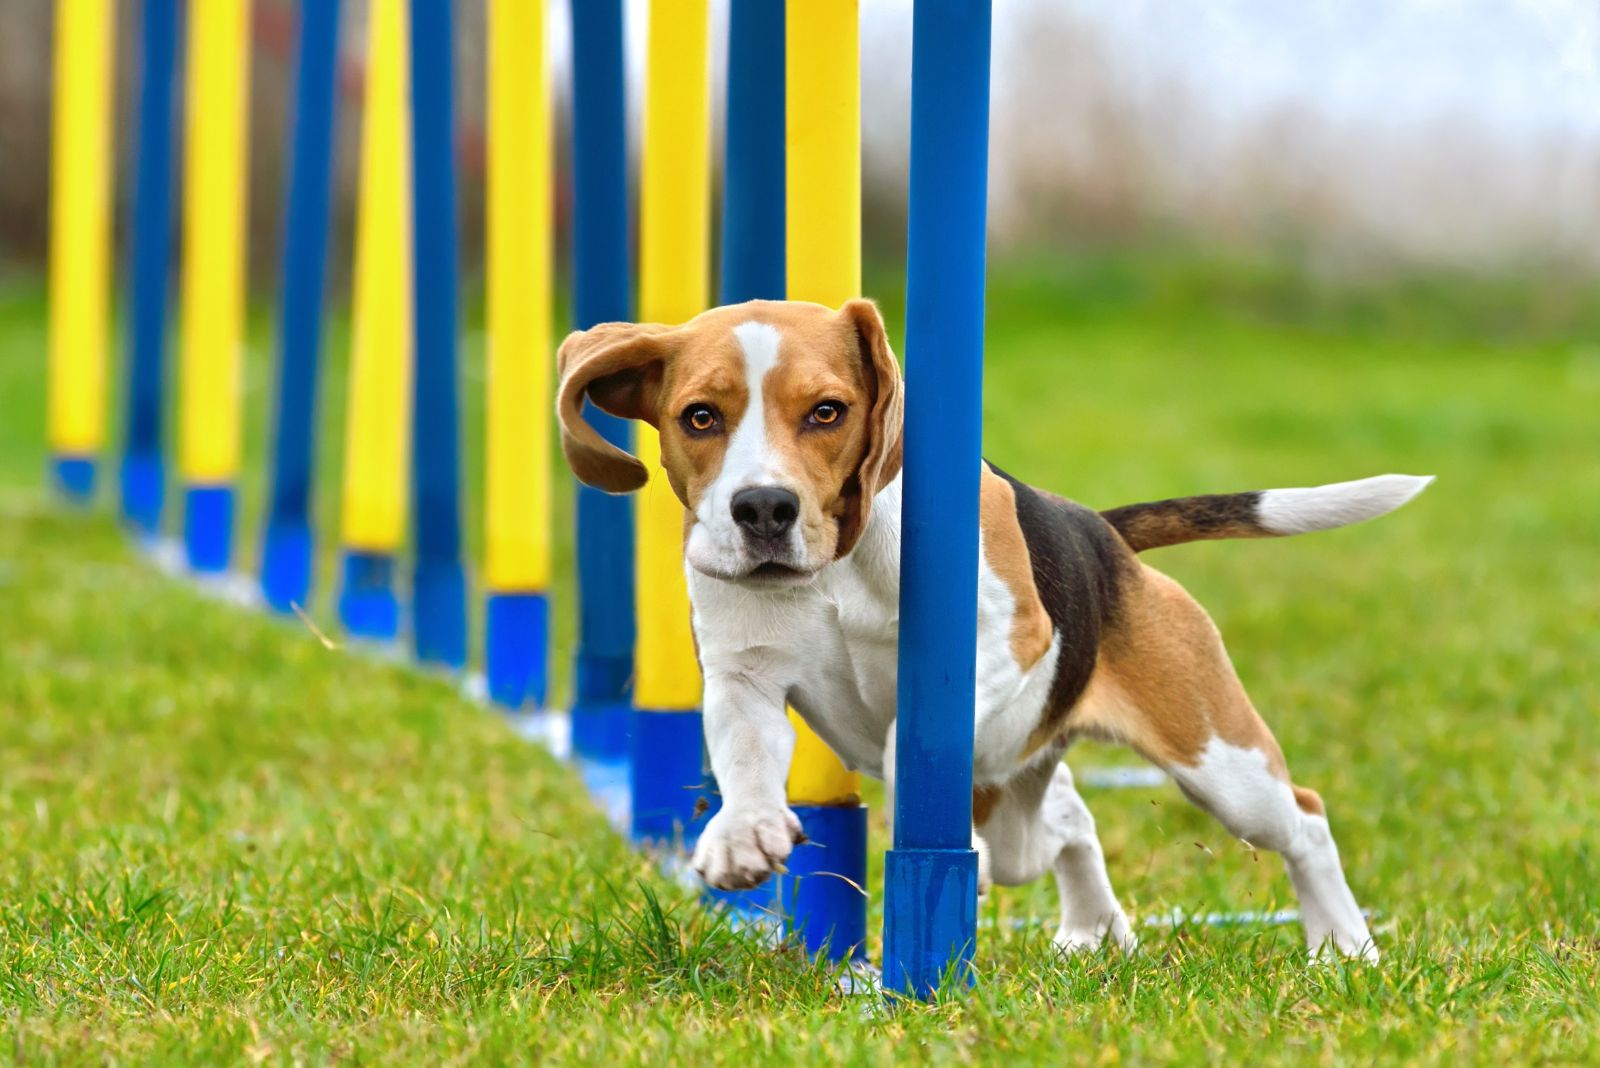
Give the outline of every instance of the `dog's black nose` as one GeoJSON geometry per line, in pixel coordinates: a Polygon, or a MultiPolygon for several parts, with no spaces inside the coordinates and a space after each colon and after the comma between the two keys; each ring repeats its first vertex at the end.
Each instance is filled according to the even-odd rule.
{"type": "Polygon", "coordinates": [[[731,510],[733,519],[749,536],[765,540],[774,540],[783,536],[790,530],[798,516],[800,499],[789,490],[773,487],[758,487],[740,490],[732,497],[731,510]]]}

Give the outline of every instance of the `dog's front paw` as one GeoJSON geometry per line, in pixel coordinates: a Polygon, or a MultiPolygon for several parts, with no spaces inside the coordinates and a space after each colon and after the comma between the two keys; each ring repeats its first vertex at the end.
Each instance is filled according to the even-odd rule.
{"type": "Polygon", "coordinates": [[[782,871],[794,844],[805,841],[800,822],[795,813],[786,808],[746,811],[724,808],[713,817],[701,835],[692,858],[692,867],[710,887],[726,890],[748,889],[759,885],[771,874],[782,871]]]}

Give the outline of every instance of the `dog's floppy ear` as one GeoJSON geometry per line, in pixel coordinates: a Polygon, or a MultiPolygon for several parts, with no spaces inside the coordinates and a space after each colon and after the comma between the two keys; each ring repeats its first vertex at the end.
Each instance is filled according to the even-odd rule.
{"type": "Polygon", "coordinates": [[[583,417],[583,402],[586,396],[601,410],[620,417],[656,424],[658,397],[666,363],[675,347],[672,328],[659,324],[606,323],[568,335],[557,354],[559,380],[557,408],[563,450],[575,475],[584,483],[611,493],[626,493],[643,487],[649,476],[640,460],[606,441],[583,417]]]}
{"type": "Polygon", "coordinates": [[[896,478],[902,466],[903,382],[900,368],[890,347],[883,321],[876,305],[870,300],[858,299],[847,302],[838,313],[851,328],[872,399],[868,419],[868,438],[864,454],[856,473],[857,489],[842,518],[837,556],[850,552],[865,526],[873,498],[896,478]]]}

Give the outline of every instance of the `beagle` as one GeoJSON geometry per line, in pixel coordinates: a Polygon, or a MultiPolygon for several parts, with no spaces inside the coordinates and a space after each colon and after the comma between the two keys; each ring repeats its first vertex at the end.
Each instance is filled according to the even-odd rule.
{"type": "MultiPolygon", "coordinates": [[[[725,802],[698,839],[691,864],[710,886],[752,888],[782,868],[802,830],[784,795],[795,738],[784,708],[790,704],[848,766],[882,779],[893,775],[896,708],[902,377],[876,306],[858,299],[837,310],[798,302],[754,302],[708,311],[683,326],[613,323],[570,335],[559,349],[558,412],[565,455],[580,480],[613,494],[639,490],[650,474],[639,460],[602,439],[581,416],[582,402],[658,428],[665,479],[685,508],[684,558],[704,687],[707,750],[725,802]]],[[[1266,537],[1334,528],[1385,514],[1416,496],[1431,479],[1393,474],[1335,485],[1159,501],[1098,512],[1020,482],[991,464],[981,470],[973,814],[981,886],[1023,884],[1053,870],[1062,902],[1056,944],[1069,952],[1111,941],[1132,950],[1135,935],[1111,888],[1093,821],[1060,757],[1077,736],[1124,742],[1171,775],[1185,795],[1241,839],[1285,857],[1310,949],[1376,959],[1376,947],[1347,883],[1320,796],[1291,780],[1282,751],[1244,692],[1212,621],[1177,583],[1139,560],[1142,550],[1202,539],[1266,537]]]]}

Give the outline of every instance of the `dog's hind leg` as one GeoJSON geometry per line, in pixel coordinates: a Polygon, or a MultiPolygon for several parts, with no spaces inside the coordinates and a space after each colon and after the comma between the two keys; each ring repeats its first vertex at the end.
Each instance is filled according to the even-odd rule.
{"type": "Polygon", "coordinates": [[[1247,698],[1211,620],[1176,582],[1146,567],[1139,583],[1130,592],[1124,617],[1102,648],[1101,663],[1079,722],[1083,728],[1122,739],[1166,770],[1192,802],[1217,818],[1236,838],[1283,855],[1299,900],[1308,947],[1318,956],[1329,950],[1374,961],[1378,953],[1348,884],[1321,800],[1315,792],[1292,784],[1280,746],[1247,698]]]}
{"type": "Polygon", "coordinates": [[[1003,885],[1023,885],[1052,870],[1057,883],[1062,917],[1053,942],[1065,952],[1096,948],[1109,939],[1128,952],[1134,950],[1138,942],[1113,892],[1092,816],[1077,792],[1069,769],[1059,762],[1046,760],[1028,769],[999,791],[979,828],[987,844],[992,880],[1003,885]]]}

